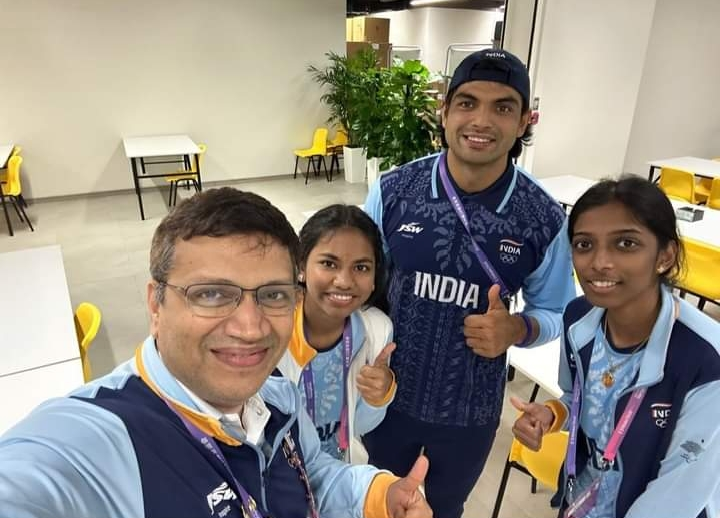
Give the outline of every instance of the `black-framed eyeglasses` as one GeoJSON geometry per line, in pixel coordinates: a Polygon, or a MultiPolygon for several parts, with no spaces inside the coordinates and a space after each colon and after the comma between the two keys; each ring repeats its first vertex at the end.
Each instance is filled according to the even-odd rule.
{"type": "Polygon", "coordinates": [[[300,287],[294,283],[280,283],[263,285],[253,289],[245,288],[232,284],[202,283],[183,286],[174,285],[163,281],[156,281],[159,286],[166,286],[173,289],[184,296],[187,306],[194,315],[201,317],[227,317],[237,308],[241,301],[244,293],[252,293],[256,304],[263,313],[270,316],[284,315],[292,312],[295,306],[300,287]]]}

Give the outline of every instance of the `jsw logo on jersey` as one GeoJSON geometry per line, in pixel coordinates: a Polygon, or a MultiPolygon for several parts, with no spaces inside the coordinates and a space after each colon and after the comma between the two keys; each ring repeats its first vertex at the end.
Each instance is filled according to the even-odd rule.
{"type": "MultiPolygon", "coordinates": [[[[224,502],[238,499],[237,497],[226,481],[224,482],[206,496],[208,505],[213,515],[214,515],[217,507],[224,502]]],[[[227,508],[220,511],[219,516],[221,517],[226,515],[229,511],[230,507],[228,505],[227,508]]]]}
{"type": "Polygon", "coordinates": [[[419,222],[410,222],[401,225],[397,231],[399,232],[403,232],[417,234],[421,233],[423,231],[423,227],[419,226],[419,222]]]}
{"type": "Polygon", "coordinates": [[[472,307],[474,309],[478,309],[479,305],[480,285],[467,282],[461,279],[456,279],[452,277],[416,271],[415,274],[414,295],[418,297],[448,303],[453,303],[464,308],[472,307]]]}

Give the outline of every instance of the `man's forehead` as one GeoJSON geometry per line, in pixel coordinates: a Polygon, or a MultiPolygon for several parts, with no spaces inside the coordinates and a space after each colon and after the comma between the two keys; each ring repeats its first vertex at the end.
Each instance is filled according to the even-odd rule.
{"type": "Polygon", "coordinates": [[[504,97],[511,96],[520,103],[522,102],[522,98],[519,92],[514,88],[504,83],[494,81],[480,80],[473,80],[461,84],[457,89],[454,95],[465,95],[476,96],[473,94],[482,91],[492,91],[499,97],[504,97]]]}
{"type": "Polygon", "coordinates": [[[282,268],[292,270],[292,260],[289,249],[276,238],[268,234],[236,234],[225,236],[196,236],[189,239],[178,239],[175,248],[175,262],[178,267],[181,263],[190,262],[197,264],[230,262],[229,266],[242,266],[244,260],[262,261],[259,268],[275,270],[282,268]]]}

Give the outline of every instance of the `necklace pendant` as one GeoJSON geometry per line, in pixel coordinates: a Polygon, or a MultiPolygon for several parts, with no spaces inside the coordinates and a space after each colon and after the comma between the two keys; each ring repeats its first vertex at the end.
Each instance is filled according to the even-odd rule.
{"type": "Polygon", "coordinates": [[[603,385],[607,388],[610,388],[614,383],[615,379],[613,373],[609,370],[608,370],[603,373],[602,377],[602,381],[603,385]]]}

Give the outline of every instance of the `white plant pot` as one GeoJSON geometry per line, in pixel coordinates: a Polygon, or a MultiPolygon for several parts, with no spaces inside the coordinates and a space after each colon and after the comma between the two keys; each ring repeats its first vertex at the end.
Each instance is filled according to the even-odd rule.
{"type": "Polygon", "coordinates": [[[368,188],[370,188],[375,181],[379,178],[379,176],[395,168],[397,166],[391,166],[387,169],[383,171],[380,171],[380,165],[384,159],[381,158],[374,157],[367,159],[367,180],[368,188]]]}
{"type": "Polygon", "coordinates": [[[361,183],[365,182],[366,166],[366,153],[364,148],[352,148],[344,146],[343,149],[344,171],[345,181],[349,183],[361,183]]]}

